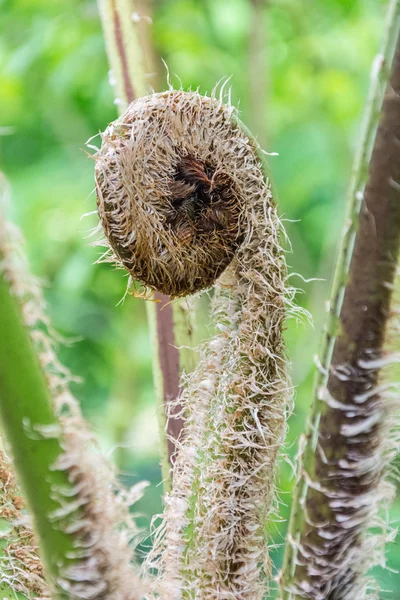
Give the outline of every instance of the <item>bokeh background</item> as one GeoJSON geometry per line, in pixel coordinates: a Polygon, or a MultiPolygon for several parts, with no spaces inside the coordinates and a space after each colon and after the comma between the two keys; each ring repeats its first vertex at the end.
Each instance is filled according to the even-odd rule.
{"type": "MultiPolygon", "coordinates": [[[[13,197],[10,214],[23,230],[33,271],[42,278],[53,324],[66,341],[60,348],[61,359],[82,382],[73,386],[85,414],[97,432],[106,451],[113,457],[127,485],[146,478],[152,484],[138,508],[144,526],[162,508],[156,419],[144,301],[128,297],[121,305],[127,279],[108,265],[95,265],[100,250],[90,246],[87,236],[97,220],[94,216],[81,219],[82,214],[94,211],[93,162],[85,153],[85,141],[105,127],[116,115],[97,7],[94,0],[0,0],[0,168],[12,183],[13,197]]],[[[314,356],[318,348],[336,249],[344,217],[346,191],[368,86],[371,63],[378,50],[387,2],[382,0],[158,0],[142,0],[135,5],[138,13],[152,16],[139,24],[151,50],[148,86],[161,91],[166,85],[165,60],[175,86],[198,88],[201,93],[209,92],[224,76],[231,76],[232,101],[240,107],[241,116],[268,151],[280,154],[269,159],[280,197],[279,206],[291,240],[292,250],[288,257],[294,284],[302,288],[297,301],[311,312],[314,323],[288,323],[287,339],[296,389],[295,415],[291,418],[287,452],[294,458],[311,397],[314,356]]],[[[293,483],[291,466],[282,460],[279,483],[282,519],[273,524],[275,565],[279,569],[293,483]]],[[[400,598],[400,550],[398,541],[387,550],[389,570],[377,569],[376,574],[383,588],[382,598],[400,598]]],[[[395,526],[400,516],[400,501],[396,501],[389,518],[395,526]]],[[[203,301],[199,337],[205,332],[207,301],[203,301]]]]}

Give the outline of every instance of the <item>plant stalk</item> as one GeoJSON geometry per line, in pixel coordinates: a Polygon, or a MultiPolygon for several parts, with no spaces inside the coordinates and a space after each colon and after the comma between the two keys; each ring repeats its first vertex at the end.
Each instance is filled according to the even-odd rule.
{"type": "Polygon", "coordinates": [[[286,600],[301,598],[338,600],[356,597],[361,598],[365,588],[364,574],[367,567],[366,533],[376,512],[380,485],[386,470],[387,458],[384,449],[384,433],[387,429],[388,409],[378,388],[383,364],[384,347],[398,257],[400,237],[400,159],[400,52],[398,39],[400,27],[400,1],[391,1],[381,53],[376,57],[361,139],[352,174],[346,223],[337,261],[326,328],[321,351],[313,398],[294,497],[281,581],[281,599],[286,600]],[[391,79],[386,86],[393,61],[391,79]]]}
{"type": "MultiPolygon", "coordinates": [[[[13,460],[20,484],[30,512],[33,516],[47,575],[54,587],[62,568],[67,568],[75,563],[71,557],[75,554],[75,536],[66,533],[54,524],[55,514],[60,508],[60,502],[56,500],[57,490],[67,490],[71,488],[67,472],[54,469],[54,465],[64,452],[59,436],[60,426],[53,410],[51,398],[41,368],[19,310],[16,299],[12,295],[4,274],[0,272],[0,338],[2,342],[0,346],[0,417],[3,430],[12,450],[13,460]]],[[[68,598],[60,590],[54,598],[68,598]]]]}
{"type": "MultiPolygon", "coordinates": [[[[0,211],[0,335],[2,342],[0,350],[0,422],[9,443],[17,478],[33,522],[26,521],[25,508],[4,453],[0,452],[0,530],[4,516],[7,537],[5,546],[0,543],[0,582],[11,586],[13,592],[33,593],[34,597],[47,598],[51,592],[53,600],[101,599],[110,596],[136,600],[142,597],[148,582],[138,578],[131,541],[138,534],[128,509],[141,494],[143,483],[135,494],[130,490],[129,496],[119,485],[107,460],[100,453],[93,437],[81,416],[78,404],[68,389],[69,373],[59,362],[55,354],[50,322],[44,311],[45,304],[38,281],[30,274],[22,248],[23,240],[18,230],[5,220],[0,211]],[[37,550],[37,542],[43,560],[45,583],[37,550]],[[6,556],[2,558],[2,547],[6,556]]],[[[1,591],[8,594],[3,584],[1,591]]]]}
{"type": "MultiPolygon", "coordinates": [[[[147,310],[150,334],[153,348],[153,374],[156,397],[160,441],[161,463],[164,491],[169,491],[171,484],[170,468],[175,450],[175,442],[180,436],[183,425],[183,420],[173,414],[179,412],[179,406],[170,411],[168,404],[176,400],[179,394],[179,379],[181,370],[186,369],[194,363],[194,355],[190,349],[192,338],[194,316],[183,311],[179,301],[171,302],[170,298],[156,293],[154,297],[155,302],[147,302],[147,310]]],[[[116,101],[120,115],[124,111],[128,104],[137,98],[146,94],[146,80],[143,66],[144,62],[143,52],[140,46],[132,17],[133,3],[128,0],[98,0],[109,61],[112,72],[111,79],[115,84],[116,101]]]]}
{"type": "Polygon", "coordinates": [[[251,18],[248,42],[249,87],[250,95],[250,105],[252,113],[252,121],[251,126],[253,130],[257,132],[257,139],[261,147],[265,148],[267,144],[268,134],[268,123],[266,123],[266,115],[268,108],[269,71],[268,66],[268,32],[264,24],[264,14],[268,10],[270,0],[251,0],[251,18]]]}

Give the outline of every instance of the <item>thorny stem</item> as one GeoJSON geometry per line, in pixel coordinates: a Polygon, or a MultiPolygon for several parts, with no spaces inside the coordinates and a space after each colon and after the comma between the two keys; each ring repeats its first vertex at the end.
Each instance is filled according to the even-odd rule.
{"type": "MultiPolygon", "coordinates": [[[[8,462],[0,451],[0,522],[5,517],[8,524],[5,559],[1,555],[1,538],[0,543],[0,589],[4,594],[8,593],[1,584],[9,582],[14,592],[33,590],[35,598],[47,598],[49,589],[53,600],[99,599],[108,596],[136,600],[143,595],[148,581],[140,580],[134,567],[134,555],[130,543],[138,533],[129,513],[129,507],[141,495],[130,491],[129,496],[119,487],[107,462],[96,450],[95,441],[82,419],[78,405],[68,389],[69,373],[58,361],[54,351],[51,325],[44,311],[44,301],[37,280],[30,275],[22,248],[23,241],[18,230],[5,220],[0,212],[0,382],[0,421],[10,446],[13,462],[33,524],[26,520],[25,508],[8,466],[8,462]],[[36,537],[43,560],[46,583],[36,549],[36,537]]],[[[20,598],[17,593],[9,598],[20,598]]]]}
{"type": "MultiPolygon", "coordinates": [[[[60,504],[55,497],[58,489],[65,492],[71,488],[68,477],[68,472],[54,469],[55,462],[64,453],[59,436],[59,424],[53,410],[50,395],[37,357],[17,306],[17,302],[10,292],[9,286],[3,272],[0,276],[0,305],[1,309],[0,330],[1,343],[0,348],[0,416],[3,428],[11,447],[16,471],[29,509],[35,520],[35,529],[38,535],[47,573],[54,586],[60,574],[60,568],[69,566],[75,562],[71,558],[75,553],[75,536],[67,533],[53,523],[60,504]]],[[[65,594],[59,593],[55,598],[66,598],[65,594]]],[[[0,254],[0,262],[5,258],[0,254]]]]}
{"type": "MultiPolygon", "coordinates": [[[[358,449],[358,463],[372,456],[379,438],[379,423],[371,424],[370,429],[361,427],[365,419],[376,417],[380,399],[376,393],[371,393],[378,380],[381,363],[377,360],[382,354],[398,254],[400,234],[400,135],[400,53],[398,45],[390,82],[386,88],[400,27],[400,1],[391,0],[381,53],[375,59],[370,90],[359,149],[354,165],[349,195],[348,215],[337,261],[325,334],[321,351],[307,433],[294,498],[281,582],[281,599],[286,600],[297,598],[347,598],[346,594],[356,587],[356,575],[350,564],[337,570],[332,581],[323,583],[320,570],[313,568],[312,560],[319,552],[330,565],[332,574],[343,546],[339,544],[340,524],[332,504],[332,497],[349,494],[366,495],[378,484],[381,472],[373,479],[371,472],[362,474],[356,464],[339,473],[351,455],[351,444],[358,449]],[[317,534],[328,528],[335,534],[336,546],[317,534]],[[350,423],[359,425],[364,438],[361,442],[354,429],[353,440],[349,435],[350,423]],[[354,414],[360,417],[360,398],[369,391],[369,398],[364,402],[362,419],[354,420],[354,414]],[[377,134],[376,129],[382,105],[381,118],[377,134]],[[308,556],[308,560],[299,554],[303,551],[308,556]]],[[[349,529],[344,534],[358,546],[369,524],[365,518],[358,530],[349,529]]],[[[352,514],[348,506],[348,518],[352,514]]]]}
{"type": "MultiPolygon", "coordinates": [[[[169,491],[171,484],[170,466],[175,448],[174,440],[179,438],[184,422],[178,418],[166,420],[166,407],[169,402],[175,400],[179,393],[179,381],[180,371],[193,363],[193,359],[189,358],[193,329],[193,316],[182,309],[180,301],[171,303],[168,297],[155,294],[155,302],[147,302],[147,310],[150,334],[153,347],[153,374],[156,396],[160,441],[161,463],[164,491],[169,491]]],[[[116,101],[119,113],[122,113],[130,102],[146,93],[146,80],[143,66],[144,60],[142,49],[139,44],[136,29],[136,25],[132,19],[133,3],[128,0],[98,0],[109,61],[111,69],[111,79],[115,85],[116,101]]]]}

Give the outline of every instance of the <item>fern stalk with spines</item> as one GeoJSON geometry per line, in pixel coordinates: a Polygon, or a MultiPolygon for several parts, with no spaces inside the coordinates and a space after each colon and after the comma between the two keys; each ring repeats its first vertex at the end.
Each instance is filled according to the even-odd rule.
{"type": "Polygon", "coordinates": [[[382,50],[375,60],[370,94],[359,148],[354,167],[349,197],[348,217],[336,267],[326,332],[321,353],[306,439],[302,449],[281,581],[281,597],[285,600],[301,598],[340,600],[367,597],[370,581],[364,575],[378,553],[373,551],[378,539],[368,536],[368,529],[374,525],[380,504],[391,496],[386,477],[395,446],[392,431],[395,424],[393,402],[384,368],[392,359],[385,347],[391,328],[392,295],[396,276],[400,236],[400,147],[399,140],[400,104],[399,100],[400,84],[400,3],[393,0],[390,4],[382,50]]]}
{"type": "MultiPolygon", "coordinates": [[[[140,580],[134,562],[133,542],[139,533],[127,509],[141,491],[128,493],[121,489],[106,459],[100,454],[93,437],[82,417],[77,403],[68,389],[69,373],[57,360],[50,322],[45,312],[45,304],[38,281],[29,273],[19,231],[4,219],[4,204],[0,202],[0,327],[2,340],[0,362],[0,422],[11,453],[13,467],[33,523],[33,532],[19,520],[24,506],[16,488],[8,478],[3,489],[1,511],[8,516],[10,529],[6,546],[8,561],[0,560],[1,582],[7,582],[10,592],[3,589],[2,593],[21,593],[30,598],[34,592],[37,598],[39,583],[44,594],[50,593],[53,598],[75,600],[86,598],[97,600],[107,594],[115,598],[137,600],[144,594],[145,582],[140,580]],[[31,570],[34,563],[37,567],[37,577],[31,570]],[[41,562],[37,555],[36,543],[39,547],[41,562]]],[[[11,464],[3,455],[1,474],[3,479],[11,475],[11,464]]]]}

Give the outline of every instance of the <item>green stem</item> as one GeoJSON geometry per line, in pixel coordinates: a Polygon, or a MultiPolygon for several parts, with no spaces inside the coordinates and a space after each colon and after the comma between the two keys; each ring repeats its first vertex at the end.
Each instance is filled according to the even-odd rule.
{"type": "MultiPolygon", "coordinates": [[[[0,369],[0,416],[5,435],[11,447],[15,468],[29,509],[33,517],[47,574],[54,587],[62,569],[74,565],[74,560],[66,557],[73,555],[75,550],[74,536],[66,533],[54,524],[54,514],[60,507],[60,503],[54,498],[58,490],[71,488],[67,472],[54,469],[55,463],[64,452],[59,437],[59,423],[53,411],[51,398],[39,362],[32,345],[27,329],[23,323],[17,301],[10,292],[9,285],[3,273],[0,276],[0,369]]],[[[55,598],[68,598],[66,594],[58,591],[55,598]]]]}
{"type": "Polygon", "coordinates": [[[152,302],[146,302],[146,307],[148,320],[150,340],[152,351],[153,377],[156,397],[157,401],[156,405],[157,419],[160,436],[160,457],[163,486],[164,492],[169,492],[171,488],[170,465],[169,459],[168,444],[166,434],[166,416],[164,406],[164,384],[163,375],[160,363],[159,342],[157,326],[157,309],[152,302]]]}
{"type": "Polygon", "coordinates": [[[196,321],[195,300],[192,296],[175,300],[172,304],[174,328],[177,348],[179,352],[179,361],[180,371],[188,374],[194,369],[196,362],[196,354],[193,349],[195,345],[196,321]]]}
{"type": "MultiPolygon", "coordinates": [[[[393,262],[397,256],[397,215],[395,207],[398,199],[390,188],[390,177],[396,180],[396,144],[393,140],[396,115],[388,98],[384,105],[380,130],[375,140],[380,113],[400,28],[400,1],[392,0],[390,4],[381,52],[375,59],[370,89],[359,146],[352,173],[345,227],[337,259],[331,294],[330,306],[316,376],[313,398],[294,497],[281,581],[281,600],[318,596],[300,594],[301,584],[318,587],[318,575],[305,574],[306,564],[301,569],[297,554],[304,544],[311,543],[316,547],[321,543],[318,534],[318,523],[325,521],[324,527],[335,519],[329,499],[331,494],[341,494],[340,489],[331,490],[335,481],[326,482],[325,478],[334,464],[346,464],[342,454],[348,453],[348,447],[341,432],[346,430],[344,407],[353,405],[357,409],[356,395],[362,393],[361,386],[373,386],[378,377],[378,369],[368,371],[367,384],[363,373],[357,381],[349,378],[352,389],[347,389],[345,379],[340,384],[338,372],[346,365],[357,370],[362,354],[373,349],[378,355],[382,350],[390,292],[382,291],[382,281],[389,284],[393,278],[393,262]],[[388,180],[378,180],[378,162],[380,174],[388,180]],[[330,398],[336,398],[336,407],[332,405],[330,398]],[[371,219],[376,223],[371,233],[371,219]],[[386,123],[390,116],[391,122],[389,129],[386,123]],[[369,335],[368,341],[363,339],[364,333],[369,335]],[[382,157],[386,157],[388,164],[383,164],[382,157]],[[320,464],[321,460],[325,460],[325,469],[320,464]],[[370,164],[373,146],[374,154],[370,164]],[[317,492],[318,483],[322,488],[317,492]],[[367,256],[367,264],[362,263],[367,256]]],[[[360,485],[360,474],[354,465],[354,473],[336,477],[339,486],[347,476],[347,487],[360,485]]],[[[359,460],[365,460],[372,448],[364,441],[364,446],[358,446],[359,452],[364,448],[365,454],[359,460]]],[[[347,573],[346,577],[350,578],[346,585],[354,585],[354,575],[347,573]]],[[[357,544],[359,533],[348,530],[347,539],[353,533],[357,544]]],[[[330,561],[332,574],[335,558],[332,554],[330,561]]],[[[359,495],[367,489],[359,486],[359,495]]],[[[338,576],[344,578],[339,566],[338,576]]],[[[353,439],[353,462],[355,444],[353,439]]],[[[363,410],[369,410],[366,403],[363,410]]]]}
{"type": "Polygon", "coordinates": [[[257,132],[257,138],[259,143],[262,147],[266,147],[268,136],[268,125],[266,121],[266,114],[268,114],[268,90],[269,86],[268,59],[268,51],[269,33],[265,24],[264,16],[269,7],[269,0],[251,0],[251,11],[248,44],[248,64],[249,82],[250,104],[252,119],[251,127],[257,132]]]}
{"type": "Polygon", "coordinates": [[[106,461],[98,452],[93,438],[80,415],[79,407],[67,388],[68,372],[58,362],[54,352],[50,323],[43,311],[43,298],[37,280],[30,275],[21,246],[23,241],[18,230],[7,223],[0,210],[0,371],[0,422],[10,447],[16,474],[33,521],[33,529],[20,518],[25,508],[5,457],[0,454],[0,517],[5,515],[7,531],[6,559],[0,558],[1,583],[15,584],[15,591],[35,591],[34,597],[48,597],[46,581],[54,600],[101,599],[107,594],[124,597],[128,588],[132,599],[142,597],[146,583],[139,580],[134,565],[133,549],[128,544],[137,532],[128,513],[128,499],[117,483],[106,461]],[[46,582],[44,580],[35,540],[39,546],[46,582]]]}
{"type": "Polygon", "coordinates": [[[128,0],[98,0],[98,4],[102,23],[107,52],[111,70],[111,81],[115,88],[115,95],[119,113],[123,112],[129,103],[136,98],[146,94],[146,84],[143,63],[142,51],[139,45],[132,16],[133,12],[133,4],[128,0]]]}

